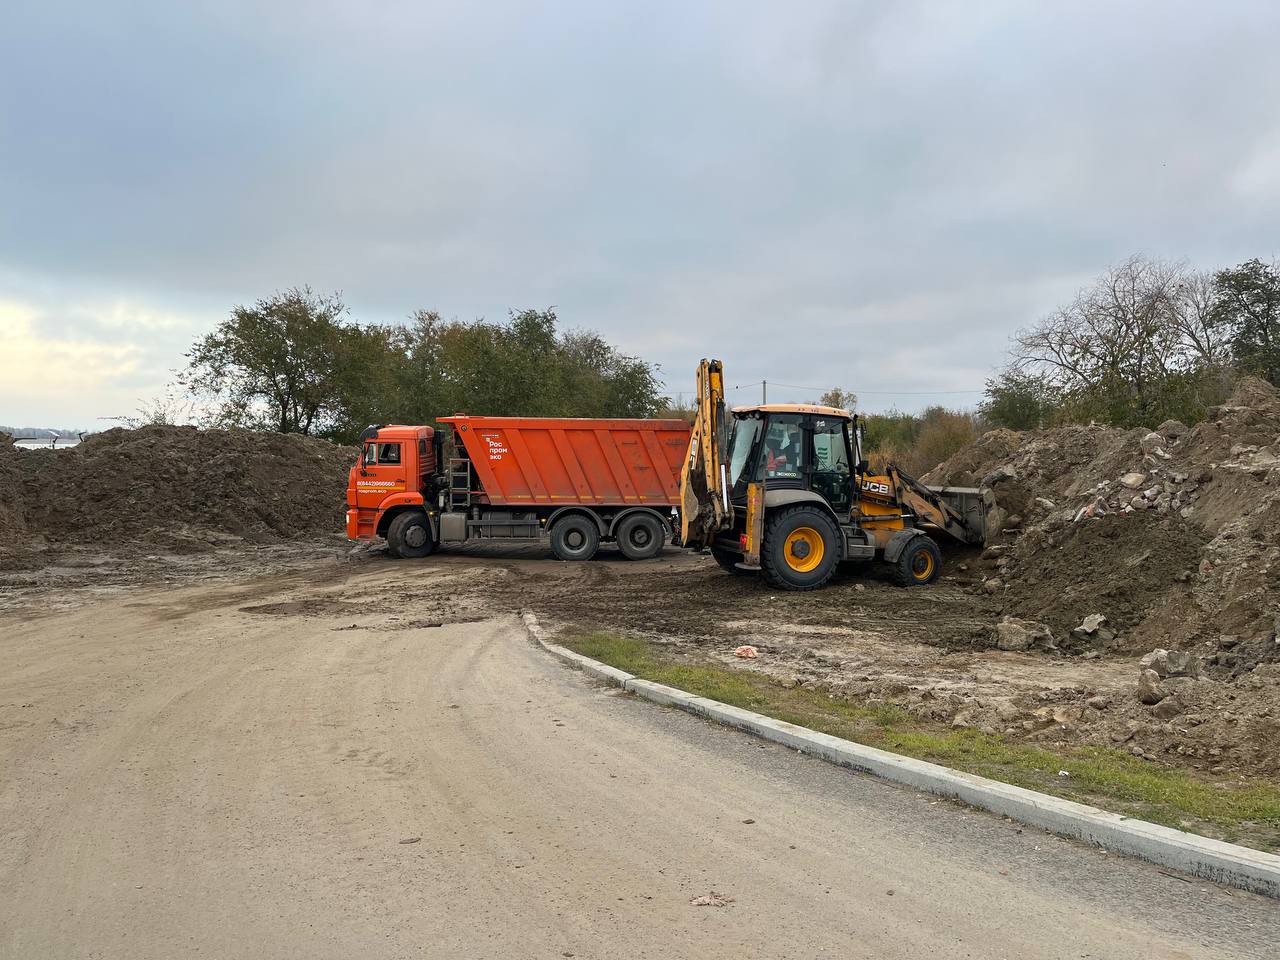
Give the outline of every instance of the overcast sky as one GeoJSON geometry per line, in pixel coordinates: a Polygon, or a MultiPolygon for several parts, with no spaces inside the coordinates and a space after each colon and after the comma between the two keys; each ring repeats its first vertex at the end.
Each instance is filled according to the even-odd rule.
{"type": "MultiPolygon", "coordinates": [[[[858,392],[866,409],[975,404],[1012,331],[1049,310],[1108,265],[1136,251],[1210,267],[1280,252],[1280,3],[938,3],[459,3],[195,2],[146,4],[20,0],[6,5],[0,55],[0,423],[94,427],[160,394],[190,343],[238,304],[296,284],[341,291],[358,321],[395,322],[420,307],[463,319],[555,304],[565,327],[593,327],[627,351],[660,364],[670,392],[689,391],[699,357],[722,357],[731,385],[771,380],[770,400],[805,399],[834,384],[858,392]]],[[[755,400],[759,385],[735,392],[734,401],[755,400]]]]}

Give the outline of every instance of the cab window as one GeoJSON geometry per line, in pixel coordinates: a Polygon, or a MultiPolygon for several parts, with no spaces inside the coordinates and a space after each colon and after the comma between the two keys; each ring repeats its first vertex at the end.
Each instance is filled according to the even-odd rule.
{"type": "Polygon", "coordinates": [[[377,454],[377,462],[381,465],[397,465],[401,463],[401,449],[399,443],[382,443],[377,445],[378,449],[377,454]]]}
{"type": "Polygon", "coordinates": [[[852,506],[852,483],[849,454],[844,420],[838,419],[815,418],[813,422],[813,449],[814,465],[810,475],[811,489],[823,496],[839,514],[845,513],[852,506]]]}
{"type": "Polygon", "coordinates": [[[798,417],[785,417],[775,416],[770,419],[763,443],[763,472],[766,479],[799,479],[803,468],[804,430],[798,417]]]}

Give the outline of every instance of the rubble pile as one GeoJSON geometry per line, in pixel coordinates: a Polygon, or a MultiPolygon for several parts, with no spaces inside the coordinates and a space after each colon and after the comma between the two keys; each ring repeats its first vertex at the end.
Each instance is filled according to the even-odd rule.
{"type": "Polygon", "coordinates": [[[308,437],[237,430],[201,430],[193,427],[149,426],[132,430],[114,429],[90,436],[75,448],[22,450],[0,436],[0,565],[11,567],[38,562],[42,550],[65,544],[95,544],[115,549],[130,546],[192,553],[242,541],[264,543],[305,536],[333,534],[342,530],[347,471],[356,455],[352,449],[308,437]]]}
{"type": "Polygon", "coordinates": [[[1082,736],[1126,745],[1137,757],[1177,753],[1181,762],[1205,763],[1214,771],[1227,765],[1273,775],[1280,772],[1280,585],[1280,390],[1253,378],[1240,383],[1232,398],[1193,428],[1170,420],[1153,430],[1074,426],[1022,434],[995,430],[927,475],[929,484],[983,486],[988,512],[988,544],[980,560],[983,576],[976,588],[997,606],[990,644],[999,649],[1134,661],[1130,695],[1095,711],[1079,705],[1080,718],[1046,723],[1043,736],[1061,737],[1078,728],[1082,736]]]}
{"type": "MultiPolygon", "coordinates": [[[[988,545],[982,556],[985,591],[998,599],[1006,616],[1045,623],[1065,650],[1183,648],[1225,636],[1228,652],[1244,646],[1266,660],[1280,660],[1280,646],[1273,652],[1257,640],[1275,636],[1280,615],[1280,392],[1261,380],[1243,381],[1229,402],[1211,410],[1208,420],[1191,428],[1170,420],[1154,430],[1073,426],[1024,434],[995,430],[926,476],[932,484],[983,486],[988,508],[988,545]]],[[[1228,671],[1239,667],[1239,653],[1227,653],[1217,665],[1228,671]]]]}

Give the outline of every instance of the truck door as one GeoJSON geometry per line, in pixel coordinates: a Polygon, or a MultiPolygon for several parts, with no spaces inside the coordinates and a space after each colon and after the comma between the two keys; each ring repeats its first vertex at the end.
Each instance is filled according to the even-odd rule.
{"type": "Polygon", "coordinates": [[[831,505],[837,516],[848,517],[852,504],[852,476],[846,427],[847,421],[840,418],[814,417],[812,434],[813,454],[811,478],[811,489],[825,498],[831,505]]]}
{"type": "Polygon", "coordinates": [[[405,452],[400,441],[385,442],[375,439],[366,442],[363,450],[360,469],[356,478],[357,494],[357,506],[363,509],[378,509],[385,498],[391,494],[406,490],[405,452]]]}

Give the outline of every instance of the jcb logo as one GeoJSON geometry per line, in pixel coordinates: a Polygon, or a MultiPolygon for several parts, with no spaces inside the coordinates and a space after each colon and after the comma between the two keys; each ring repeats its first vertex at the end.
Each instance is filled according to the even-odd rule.
{"type": "Polygon", "coordinates": [[[887,495],[891,492],[888,483],[868,480],[864,480],[861,486],[862,490],[869,492],[877,493],[887,495]]]}

